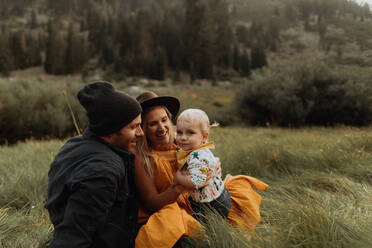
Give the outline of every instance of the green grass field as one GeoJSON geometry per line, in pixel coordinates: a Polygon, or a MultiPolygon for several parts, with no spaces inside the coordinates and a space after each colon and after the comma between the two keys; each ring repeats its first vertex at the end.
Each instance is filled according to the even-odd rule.
{"type": "MultiPolygon", "coordinates": [[[[255,235],[247,236],[227,225],[218,218],[212,218],[203,237],[188,239],[181,243],[181,247],[372,247],[372,128],[359,129],[346,127],[332,128],[313,128],[295,129],[223,127],[213,129],[211,138],[216,144],[216,154],[220,157],[224,174],[248,174],[258,178],[269,184],[270,188],[261,194],[263,198],[261,207],[262,223],[257,226],[255,235]]],[[[56,140],[52,141],[30,141],[9,147],[5,146],[0,147],[0,247],[47,247],[53,231],[46,211],[43,207],[46,193],[48,168],[55,154],[64,142],[56,140]]]]}

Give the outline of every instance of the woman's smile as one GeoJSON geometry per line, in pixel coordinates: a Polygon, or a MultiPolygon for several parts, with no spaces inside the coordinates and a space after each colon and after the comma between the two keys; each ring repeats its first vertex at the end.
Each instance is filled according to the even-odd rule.
{"type": "Polygon", "coordinates": [[[150,110],[146,115],[147,122],[146,129],[146,135],[149,140],[154,146],[163,145],[167,145],[169,144],[171,123],[166,111],[163,107],[160,106],[156,106],[150,110]]]}

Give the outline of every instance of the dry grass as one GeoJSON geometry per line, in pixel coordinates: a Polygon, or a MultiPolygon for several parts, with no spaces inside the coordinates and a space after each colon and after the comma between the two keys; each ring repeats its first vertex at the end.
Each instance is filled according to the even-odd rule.
{"type": "MultiPolygon", "coordinates": [[[[363,129],[342,127],[334,128],[321,128],[287,129],[231,127],[214,129],[210,139],[216,142],[216,154],[221,158],[223,172],[235,174],[242,173],[257,177],[270,185],[270,189],[262,193],[263,199],[261,207],[263,222],[257,226],[255,235],[249,236],[229,226],[217,217],[210,217],[211,222],[206,227],[208,231],[202,238],[194,238],[183,240],[179,247],[370,247],[372,224],[370,217],[372,213],[372,128],[363,129]]],[[[0,146],[0,247],[46,247],[52,233],[52,227],[44,207],[47,182],[47,172],[51,161],[64,141],[30,141],[10,147],[0,146]]]]}

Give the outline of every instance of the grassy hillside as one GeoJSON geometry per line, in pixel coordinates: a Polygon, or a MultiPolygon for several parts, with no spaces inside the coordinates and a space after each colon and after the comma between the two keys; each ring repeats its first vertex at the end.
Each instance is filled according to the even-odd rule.
{"type": "MultiPolygon", "coordinates": [[[[261,207],[262,223],[258,225],[254,235],[247,236],[228,226],[218,218],[213,218],[202,240],[195,238],[184,241],[180,247],[371,247],[372,223],[370,216],[372,211],[372,128],[361,129],[341,127],[332,129],[326,128],[309,128],[292,130],[288,129],[231,127],[214,129],[211,138],[216,144],[216,154],[221,158],[223,173],[246,174],[259,178],[270,185],[269,190],[261,193],[263,198],[261,207]]],[[[53,230],[43,205],[45,201],[48,168],[55,154],[62,145],[63,141],[30,141],[9,147],[0,146],[0,247],[46,247],[53,230]]]]}
{"type": "MultiPolygon", "coordinates": [[[[254,23],[262,23],[262,32],[267,32],[266,36],[270,36],[270,27],[274,21],[276,28],[280,29],[278,40],[278,49],[274,51],[268,50],[269,67],[291,66],[308,58],[321,58],[326,60],[330,63],[334,63],[342,65],[368,67],[372,66],[371,53],[372,55],[372,34],[370,31],[372,26],[371,17],[371,9],[363,5],[358,5],[355,1],[337,0],[322,1],[300,0],[281,0],[275,1],[245,0],[228,0],[231,6],[233,23],[237,26],[242,25],[249,28],[254,23]]],[[[251,32],[247,34],[251,36],[258,35],[251,32]]],[[[251,37],[248,39],[255,39],[255,37],[251,37]]]]}

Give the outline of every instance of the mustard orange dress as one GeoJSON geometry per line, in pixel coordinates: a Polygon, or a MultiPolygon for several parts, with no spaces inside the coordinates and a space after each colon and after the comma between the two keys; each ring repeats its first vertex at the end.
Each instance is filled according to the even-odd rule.
{"type": "MultiPolygon", "coordinates": [[[[176,202],[167,205],[157,212],[150,216],[140,209],[139,214],[139,223],[145,223],[140,229],[136,238],[135,245],[136,248],[171,248],[183,235],[190,236],[196,232],[201,226],[192,216],[192,212],[188,198],[188,193],[180,195],[176,202]]],[[[232,224],[251,232],[255,226],[260,220],[259,206],[261,201],[261,196],[255,191],[253,187],[260,191],[266,190],[268,186],[266,184],[255,178],[243,175],[233,176],[227,175],[225,179],[225,187],[229,190],[231,197],[231,209],[227,219],[232,224]]],[[[177,164],[176,150],[174,149],[164,151],[152,150],[155,164],[154,173],[155,184],[159,193],[164,192],[173,182],[173,176],[179,168],[177,164]]]]}

